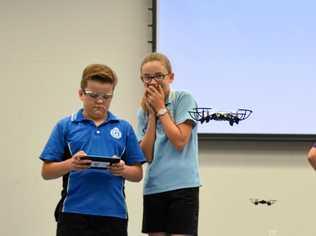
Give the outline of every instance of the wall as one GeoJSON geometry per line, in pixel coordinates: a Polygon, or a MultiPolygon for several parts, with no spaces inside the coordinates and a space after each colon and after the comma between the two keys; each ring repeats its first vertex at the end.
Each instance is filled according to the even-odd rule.
{"type": "MultiPolygon", "coordinates": [[[[135,124],[137,107],[142,93],[142,84],[140,80],[138,67],[143,56],[151,50],[151,46],[147,42],[150,38],[150,31],[147,26],[152,16],[147,9],[152,4],[149,0],[127,1],[122,0],[62,1],[31,0],[26,2],[14,1],[2,1],[0,6],[1,52],[0,62],[1,66],[0,74],[1,86],[0,101],[2,109],[1,116],[1,149],[2,155],[1,176],[1,185],[2,193],[0,198],[2,205],[0,213],[1,224],[0,235],[31,236],[55,235],[55,223],[53,217],[53,211],[60,194],[61,180],[44,181],[40,175],[41,162],[38,157],[54,125],[60,118],[72,113],[80,107],[78,92],[81,74],[85,66],[91,63],[104,63],[112,67],[118,74],[119,82],[112,105],[112,111],[135,124]]],[[[128,189],[132,207],[141,201],[141,184],[131,184],[128,189]]],[[[142,210],[138,208],[135,210],[138,220],[142,210]]],[[[134,229],[131,225],[130,231],[139,232],[139,227],[134,229]]]]}
{"type": "Polygon", "coordinates": [[[311,143],[296,142],[231,142],[201,141],[200,146],[200,154],[201,172],[204,184],[201,189],[200,234],[206,235],[226,236],[230,235],[249,236],[294,236],[299,235],[310,236],[315,235],[316,230],[313,226],[315,209],[314,204],[316,184],[314,171],[309,166],[306,159],[306,153],[311,143]],[[250,199],[269,200],[276,200],[270,207],[265,204],[254,205],[250,199]]]}
{"type": "MultiPolygon", "coordinates": [[[[119,82],[112,105],[112,111],[136,125],[135,114],[142,91],[138,68],[140,61],[151,48],[147,43],[150,38],[150,31],[147,26],[151,16],[147,9],[152,2],[148,0],[128,1],[120,0],[96,1],[47,1],[31,0],[24,3],[14,0],[2,2],[0,7],[1,51],[1,64],[0,77],[1,83],[0,104],[2,108],[0,126],[2,133],[0,137],[2,155],[1,180],[2,193],[0,199],[2,205],[0,235],[29,236],[55,235],[55,224],[52,213],[59,196],[61,180],[43,181],[40,176],[41,161],[37,159],[53,126],[58,119],[75,111],[81,106],[77,94],[82,69],[88,64],[97,62],[106,63],[115,69],[119,77],[119,82]]],[[[278,235],[294,236],[299,235],[310,236],[315,235],[315,227],[312,227],[314,207],[312,203],[316,193],[314,173],[306,162],[306,152],[310,143],[270,143],[201,141],[200,146],[201,175],[203,180],[201,194],[200,235],[226,236],[231,235],[268,235],[268,230],[277,230],[278,235]],[[276,203],[270,207],[256,206],[250,203],[249,198],[277,199],[276,203]]],[[[142,184],[127,183],[127,196],[130,218],[129,231],[131,236],[140,234],[142,203],[142,184]]]]}

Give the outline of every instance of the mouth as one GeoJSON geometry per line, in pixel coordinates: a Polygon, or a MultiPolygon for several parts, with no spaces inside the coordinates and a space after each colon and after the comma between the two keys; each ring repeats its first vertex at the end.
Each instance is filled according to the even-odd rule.
{"type": "Polygon", "coordinates": [[[93,110],[97,112],[104,111],[105,109],[105,107],[103,106],[97,106],[93,107],[93,110]]]}

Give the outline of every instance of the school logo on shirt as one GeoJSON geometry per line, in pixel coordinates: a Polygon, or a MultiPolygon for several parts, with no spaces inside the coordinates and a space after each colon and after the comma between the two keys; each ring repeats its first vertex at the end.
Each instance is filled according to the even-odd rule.
{"type": "Polygon", "coordinates": [[[116,127],[114,128],[110,131],[111,136],[116,139],[120,139],[122,136],[122,134],[120,130],[118,130],[120,129],[116,127]]]}

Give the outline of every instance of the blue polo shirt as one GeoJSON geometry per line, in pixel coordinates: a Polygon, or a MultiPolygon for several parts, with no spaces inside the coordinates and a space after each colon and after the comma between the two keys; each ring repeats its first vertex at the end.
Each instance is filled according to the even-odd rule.
{"type": "MultiPolygon", "coordinates": [[[[57,124],[54,128],[46,145],[40,156],[41,160],[46,161],[57,162],[65,160],[65,150],[68,150],[72,156],[81,149],[89,155],[111,156],[115,155],[121,157],[127,165],[140,164],[145,161],[143,154],[140,148],[135,134],[131,125],[126,121],[119,119],[108,111],[108,118],[104,123],[97,127],[91,120],[87,120],[83,115],[83,109],[76,113],[61,120],[57,124]]],[[[89,169],[79,171],[71,171],[69,174],[66,195],[63,204],[62,212],[116,217],[127,219],[127,210],[124,195],[124,178],[112,175],[109,170],[99,169],[89,169]]]]}
{"type": "MultiPolygon", "coordinates": [[[[183,188],[198,187],[200,186],[199,168],[198,161],[197,125],[195,121],[190,117],[189,111],[191,111],[198,106],[197,105],[192,95],[187,92],[181,91],[171,91],[167,100],[166,106],[172,118],[177,125],[189,120],[190,120],[194,123],[191,136],[187,145],[179,152],[170,141],[164,132],[163,127],[159,119],[157,120],[156,131],[156,139],[154,145],[154,152],[153,161],[148,164],[144,181],[144,195],[151,194],[174,190],[183,188]]],[[[148,119],[143,109],[140,109],[137,114],[138,121],[137,130],[137,136],[139,141],[142,140],[147,129],[148,119]]]]}

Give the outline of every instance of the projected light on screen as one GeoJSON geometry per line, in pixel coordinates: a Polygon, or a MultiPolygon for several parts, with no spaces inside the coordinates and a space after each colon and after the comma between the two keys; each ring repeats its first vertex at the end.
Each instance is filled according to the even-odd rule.
{"type": "Polygon", "coordinates": [[[249,109],[253,111],[251,117],[238,125],[231,126],[224,122],[213,122],[199,126],[199,133],[269,134],[316,134],[316,109],[314,105],[316,94],[316,13],[316,1],[308,0],[295,1],[281,0],[267,0],[263,1],[243,0],[225,0],[221,1],[203,0],[158,0],[157,5],[157,51],[162,52],[169,56],[172,62],[175,75],[175,80],[172,89],[190,91],[196,99],[200,107],[213,107],[212,112],[230,112],[239,109],[249,109]]]}

